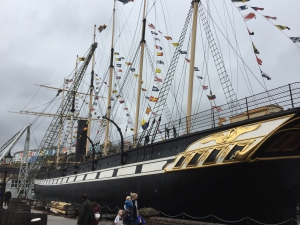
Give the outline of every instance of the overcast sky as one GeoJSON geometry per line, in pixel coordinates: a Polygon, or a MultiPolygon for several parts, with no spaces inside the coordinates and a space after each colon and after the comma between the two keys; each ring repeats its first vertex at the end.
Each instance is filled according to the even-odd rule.
{"type": "MultiPolygon", "coordinates": [[[[96,61],[96,72],[100,73],[107,70],[110,45],[110,26],[112,15],[113,0],[91,0],[87,1],[73,0],[53,0],[49,1],[31,0],[22,1],[16,0],[0,1],[0,52],[1,56],[0,71],[1,78],[0,87],[0,125],[1,129],[0,142],[0,147],[23,127],[29,124],[35,117],[11,113],[7,111],[16,111],[27,110],[49,102],[56,95],[55,91],[40,89],[35,84],[50,84],[60,88],[63,78],[69,78],[74,68],[76,54],[81,56],[86,53],[92,42],[94,25],[106,24],[108,27],[105,34],[96,33],[99,46],[96,61]]],[[[264,80],[268,89],[299,81],[300,61],[300,49],[281,32],[257,13],[257,18],[247,22],[248,27],[255,32],[253,39],[263,61],[261,69],[272,77],[271,81],[264,80]]],[[[175,41],[179,38],[190,4],[191,0],[149,0],[147,21],[156,25],[167,35],[172,36],[175,41]],[[151,7],[155,1],[155,7],[151,7]]],[[[285,34],[291,37],[300,37],[299,14],[300,4],[299,0],[252,0],[247,4],[251,6],[264,7],[265,11],[259,11],[262,15],[276,16],[277,20],[272,22],[276,24],[288,26],[292,30],[284,30],[285,34]]],[[[232,5],[230,0],[211,0],[210,4],[213,16],[217,16],[214,4],[219,11],[219,16],[215,19],[221,28],[220,18],[224,18],[224,1],[228,8],[230,16],[234,20],[241,55],[249,67],[263,84],[247,31],[239,13],[232,5]]],[[[141,4],[141,0],[136,0],[125,5],[119,2],[117,4],[117,12],[119,12],[116,39],[120,36],[116,43],[116,50],[121,49],[122,40],[128,44],[124,49],[129,51],[136,27],[141,4]],[[125,24],[127,16],[129,20],[125,24]]],[[[47,118],[41,124],[32,128],[35,132],[31,140],[31,148],[37,148],[51,120],[47,118]]],[[[235,91],[239,86],[238,99],[250,95],[242,81],[237,82],[235,78],[233,84],[235,91]]],[[[201,58],[202,50],[200,42],[198,42],[196,56],[199,60],[195,66],[201,67],[203,58],[201,58]]],[[[262,92],[263,88],[252,76],[251,80],[255,92],[262,92]]],[[[224,58],[228,58],[228,44],[220,37],[220,43],[225,45],[224,58]]],[[[221,90],[214,90],[220,98],[219,104],[224,104],[221,90]]],[[[167,59],[170,63],[172,50],[170,46],[165,50],[170,53],[167,59]]],[[[22,149],[24,139],[20,139],[22,143],[17,145],[15,151],[22,149]]],[[[248,10],[240,12],[244,15],[254,11],[248,10]]],[[[217,76],[211,81],[219,85],[217,76]]],[[[41,111],[44,107],[40,107],[31,111],[41,111]]],[[[146,36],[151,37],[150,31],[148,28],[146,36]]],[[[154,45],[153,40],[148,42],[150,46],[154,45]]],[[[140,32],[140,24],[137,31],[140,32]]]]}

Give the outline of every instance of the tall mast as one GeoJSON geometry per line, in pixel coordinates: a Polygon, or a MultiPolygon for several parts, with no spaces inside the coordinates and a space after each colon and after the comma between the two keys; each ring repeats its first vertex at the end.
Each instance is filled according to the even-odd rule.
{"type": "MultiPolygon", "coordinates": [[[[114,68],[113,62],[114,52],[114,39],[115,21],[115,12],[116,0],[114,0],[113,17],[112,35],[111,46],[111,54],[110,65],[108,89],[107,109],[106,116],[109,120],[110,118],[110,112],[112,87],[113,72],[114,68]]],[[[107,155],[107,149],[109,130],[109,126],[110,124],[108,120],[107,120],[106,124],[106,128],[104,146],[104,155],[107,155]]]]}
{"type": "Polygon", "coordinates": [[[139,68],[138,85],[137,96],[136,109],[136,113],[134,127],[134,146],[136,146],[136,144],[138,137],[137,138],[138,132],[139,119],[140,103],[141,94],[142,80],[143,67],[144,53],[144,49],[146,41],[145,40],[145,36],[146,18],[145,19],[146,11],[146,0],[144,0],[143,19],[142,32],[142,36],[140,44],[141,44],[141,48],[140,63],[139,68]]]}
{"type": "MultiPolygon", "coordinates": [[[[69,139],[68,145],[70,148],[70,152],[72,149],[72,144],[73,132],[74,120],[75,104],[75,98],[76,94],[74,91],[73,102],[72,100],[71,116],[70,124],[71,124],[70,128],[69,139]]],[[[75,82],[78,68],[78,54],[76,57],[76,62],[75,71],[74,75],[73,82],[75,82]]]]}
{"type": "Polygon", "coordinates": [[[195,59],[196,39],[197,24],[198,10],[198,5],[200,0],[193,0],[193,4],[192,2],[194,8],[193,11],[193,16],[192,33],[191,44],[190,63],[189,77],[188,90],[187,109],[187,115],[186,113],[187,119],[187,123],[186,132],[189,133],[191,128],[191,117],[192,109],[193,93],[193,89],[194,71],[195,59]]]}
{"type": "MultiPolygon", "coordinates": [[[[60,117],[60,127],[58,137],[58,141],[57,154],[56,163],[58,163],[59,159],[59,157],[61,146],[60,144],[62,131],[63,122],[63,118],[61,114],[60,117]]],[[[64,96],[65,82],[66,82],[64,78],[62,92],[62,100],[61,105],[63,104],[64,100],[64,96]]]]}
{"type": "MultiPolygon", "coordinates": [[[[87,137],[90,137],[91,123],[91,117],[92,109],[93,93],[94,88],[93,84],[94,76],[95,53],[93,53],[92,60],[92,69],[91,74],[90,91],[89,109],[88,118],[88,124],[87,137]]],[[[94,31],[93,44],[95,44],[96,32],[96,24],[94,27],[94,31]]],[[[86,144],[86,155],[88,154],[89,148],[89,141],[87,141],[86,144]]]]}

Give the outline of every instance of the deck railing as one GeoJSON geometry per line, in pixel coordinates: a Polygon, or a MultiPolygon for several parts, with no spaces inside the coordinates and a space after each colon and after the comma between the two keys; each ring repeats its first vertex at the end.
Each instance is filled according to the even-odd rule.
{"type": "MultiPolygon", "coordinates": [[[[191,126],[190,133],[192,133],[209,129],[227,124],[246,120],[294,108],[300,107],[300,82],[298,82],[287,85],[238,100],[229,104],[220,105],[216,108],[206,110],[195,114],[191,116],[191,126]],[[233,112],[232,108],[239,109],[233,112]],[[232,105],[236,105],[233,108],[232,105]]],[[[149,144],[157,142],[164,140],[186,135],[187,125],[187,117],[185,117],[166,124],[160,124],[155,134],[152,128],[152,132],[149,136],[149,144]]],[[[125,151],[131,148],[134,142],[133,135],[128,137],[124,138],[124,149],[125,151]]],[[[113,153],[119,152],[120,148],[120,140],[112,142],[110,147],[113,153]]],[[[145,137],[143,137],[143,142],[139,145],[145,145],[145,137]]],[[[142,131],[138,136],[142,135],[142,131]]]]}
{"type": "MultiPolygon", "coordinates": [[[[198,131],[202,131],[216,127],[234,123],[270,114],[279,112],[298,107],[300,107],[300,82],[297,82],[251,96],[236,101],[229,104],[220,105],[216,108],[206,110],[195,114],[191,116],[191,123],[190,134],[198,131]],[[239,110],[233,112],[232,108],[239,110]],[[231,107],[234,103],[235,107],[231,107]]],[[[185,117],[169,123],[159,125],[156,133],[153,132],[156,129],[152,129],[152,132],[148,137],[149,139],[148,145],[149,144],[186,135],[187,117],[185,117]]],[[[119,153],[121,149],[121,143],[119,139],[110,143],[108,147],[108,155],[119,153]]],[[[132,135],[124,138],[124,151],[132,149],[134,141],[134,136],[132,135]]],[[[63,162],[59,168],[63,168],[71,165],[70,162],[63,162]]],[[[47,171],[49,172],[58,168],[56,166],[52,166],[51,170],[48,166],[47,171]]],[[[47,156],[48,159],[55,161],[55,156],[47,156]]],[[[140,147],[145,144],[145,137],[143,137],[143,143],[139,143],[140,147]]],[[[92,157],[86,157],[83,161],[90,161],[92,157]]],[[[96,153],[96,158],[100,158],[100,154],[96,153]]],[[[142,133],[142,132],[138,134],[138,139],[142,133]]]]}

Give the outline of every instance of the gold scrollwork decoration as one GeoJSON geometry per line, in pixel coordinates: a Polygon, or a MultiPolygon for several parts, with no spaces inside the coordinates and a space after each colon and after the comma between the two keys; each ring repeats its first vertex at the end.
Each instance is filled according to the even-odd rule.
{"type": "Polygon", "coordinates": [[[261,125],[261,123],[250,126],[243,126],[235,128],[232,129],[227,132],[227,134],[221,133],[214,134],[205,139],[200,141],[200,143],[205,144],[211,141],[215,141],[218,144],[224,144],[229,143],[233,141],[239,136],[245,133],[253,131],[258,129],[261,125]]]}

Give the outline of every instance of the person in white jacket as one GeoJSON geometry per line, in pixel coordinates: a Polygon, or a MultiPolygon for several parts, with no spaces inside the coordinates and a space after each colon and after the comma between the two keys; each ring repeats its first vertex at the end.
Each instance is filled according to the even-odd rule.
{"type": "Polygon", "coordinates": [[[123,214],[123,210],[119,210],[118,213],[118,214],[115,219],[114,222],[115,225],[123,225],[123,217],[122,219],[123,214]]]}

